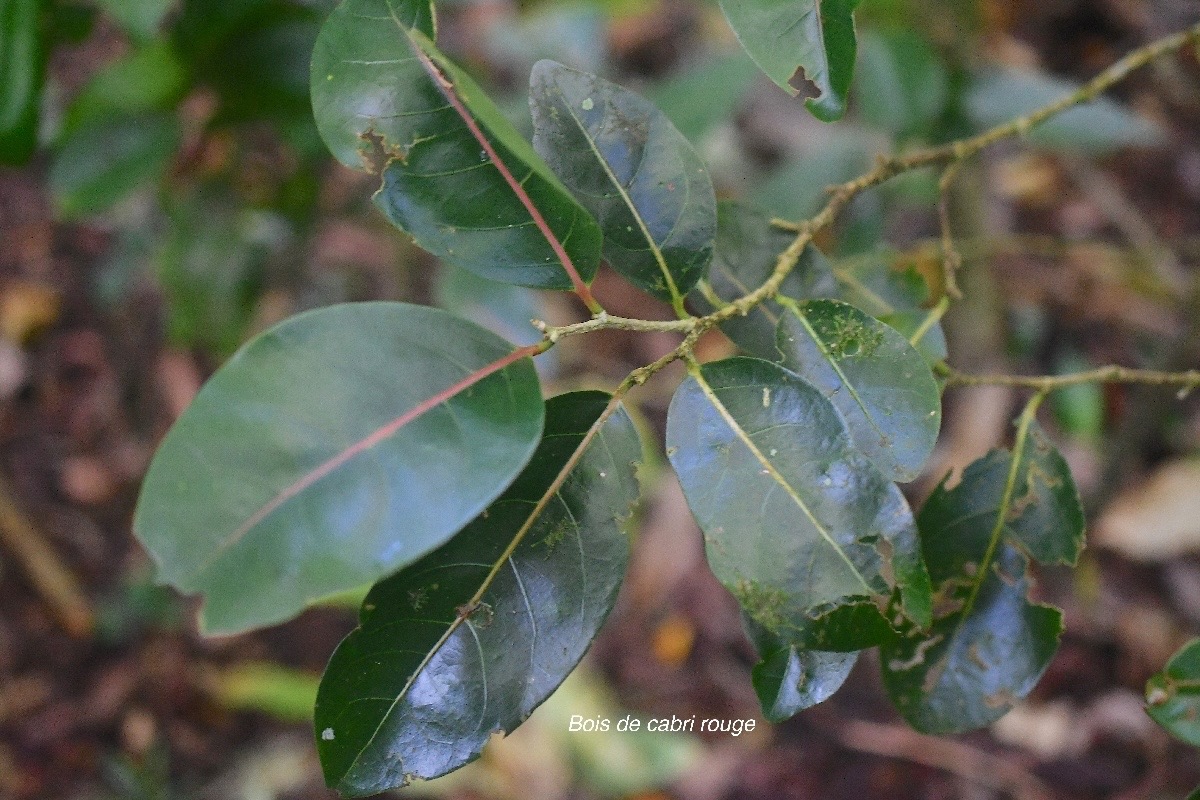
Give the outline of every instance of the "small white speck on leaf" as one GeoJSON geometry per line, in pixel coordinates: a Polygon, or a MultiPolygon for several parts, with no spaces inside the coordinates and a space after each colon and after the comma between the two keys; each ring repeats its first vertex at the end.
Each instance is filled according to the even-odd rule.
{"type": "Polygon", "coordinates": [[[322,732],[321,736],[322,740],[327,741],[333,741],[335,738],[335,734],[333,728],[327,726],[322,732]]]}
{"type": "Polygon", "coordinates": [[[770,404],[770,388],[764,386],[762,396],[762,404],[764,408],[769,408],[770,404]]]}
{"type": "Polygon", "coordinates": [[[588,111],[592,110],[594,107],[594,103],[591,97],[584,99],[581,104],[583,110],[588,111]]]}

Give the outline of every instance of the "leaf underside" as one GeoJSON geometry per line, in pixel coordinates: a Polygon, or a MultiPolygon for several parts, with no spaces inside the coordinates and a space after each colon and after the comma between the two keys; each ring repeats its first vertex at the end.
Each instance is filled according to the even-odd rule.
{"type": "Polygon", "coordinates": [[[475,83],[435,48],[433,14],[428,0],[345,0],[328,18],[317,41],[312,61],[312,99],[317,128],[335,156],[345,164],[382,175],[375,203],[390,220],[436,256],[491,279],[534,288],[568,290],[593,279],[601,257],[601,229],[475,83]]]}
{"type": "Polygon", "coordinates": [[[925,557],[935,592],[936,618],[930,631],[914,631],[885,643],[881,650],[884,683],[897,708],[914,727],[928,733],[950,733],[974,729],[995,721],[1032,690],[1056,651],[1063,621],[1059,610],[1030,600],[1029,558],[1045,563],[1074,563],[1083,544],[1083,518],[1078,496],[1065,462],[1033,422],[1026,437],[1013,446],[1019,460],[1014,469],[1013,454],[998,449],[967,467],[958,486],[948,490],[944,483],[934,491],[918,517],[925,557]]]}
{"type": "Polygon", "coordinates": [[[929,584],[920,557],[912,515],[900,491],[855,449],[839,412],[819,390],[778,365],[754,359],[736,358],[701,366],[678,388],[668,413],[667,452],[705,537],[708,559],[717,577],[738,599],[746,615],[782,641],[806,649],[850,651],[878,644],[894,622],[891,606],[898,592],[902,614],[922,624],[929,617],[929,584]]]}
{"type": "Polygon", "coordinates": [[[790,83],[798,69],[804,70],[804,78],[816,88],[817,96],[806,99],[806,107],[822,121],[835,121],[844,114],[855,63],[857,49],[853,13],[860,0],[793,0],[787,3],[776,0],[720,0],[721,8],[743,47],[764,72],[779,86],[794,96],[799,92],[790,83]]]}
{"type": "Polygon", "coordinates": [[[529,459],[542,433],[543,403],[532,361],[493,334],[439,310],[398,303],[360,303],[325,308],[293,317],[252,340],[212,377],[165,438],[148,470],[135,516],[133,529],[160,565],[160,579],[186,591],[206,594],[201,624],[210,633],[230,633],[287,619],[318,598],[375,581],[441,545],[503,490],[529,459]]]}
{"type": "Polygon", "coordinates": [[[375,586],[364,601],[360,625],[335,651],[321,684],[314,716],[318,747],[327,782],[346,795],[359,796],[442,775],[474,759],[494,731],[512,731],[561,683],[582,657],[612,606],[627,563],[628,543],[622,528],[639,493],[634,464],[641,458],[641,446],[631,420],[621,408],[602,420],[610,396],[595,391],[558,396],[547,403],[546,434],[526,469],[500,498],[444,547],[375,586]]]}
{"type": "Polygon", "coordinates": [[[604,236],[604,254],[611,266],[634,283],[667,302],[683,297],[700,278],[711,257],[717,225],[715,194],[705,166],[688,142],[650,101],[613,83],[550,61],[539,61],[531,72],[530,102],[534,125],[534,148],[600,223],[604,236]]]}

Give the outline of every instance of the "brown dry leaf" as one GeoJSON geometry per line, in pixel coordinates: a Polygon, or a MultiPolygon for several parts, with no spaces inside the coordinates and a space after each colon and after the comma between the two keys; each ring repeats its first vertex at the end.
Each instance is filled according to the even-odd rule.
{"type": "Polygon", "coordinates": [[[57,321],[61,310],[61,297],[55,289],[37,282],[17,280],[8,283],[0,294],[0,332],[9,340],[18,344],[24,344],[57,321]]]}
{"type": "Polygon", "coordinates": [[[1132,558],[1147,561],[1166,560],[1189,552],[1200,551],[1200,457],[1170,462],[1159,468],[1148,480],[1118,496],[1101,517],[1096,526],[1094,541],[1132,558]]]}

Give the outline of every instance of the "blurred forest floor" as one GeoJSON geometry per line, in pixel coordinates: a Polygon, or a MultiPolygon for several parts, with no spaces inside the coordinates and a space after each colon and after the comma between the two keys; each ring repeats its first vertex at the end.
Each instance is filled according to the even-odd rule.
{"type": "MultiPolygon", "coordinates": [[[[305,307],[344,300],[398,299],[569,321],[582,312],[561,297],[521,296],[497,311],[495,295],[433,275],[433,264],[371,211],[369,180],[315,156],[303,123],[242,117],[224,125],[229,97],[201,80],[172,103],[182,133],[156,182],[93,214],[85,187],[63,177],[62,148],[39,152],[28,166],[0,171],[0,798],[325,798],[306,717],[323,663],[355,620],[351,608],[320,608],[277,628],[222,640],[198,637],[191,603],[153,585],[153,567],[129,531],[139,482],[157,441],[219,361],[245,336],[305,307]]],[[[678,798],[684,800],[808,798],[1179,798],[1200,782],[1200,755],[1157,728],[1142,710],[1142,685],[1200,626],[1200,402],[1165,392],[1085,387],[1055,397],[1047,427],[1067,455],[1089,510],[1089,550],[1076,571],[1042,570],[1038,592],[1066,610],[1067,630],[1057,657],[1030,699],[988,730],[943,740],[920,736],[902,724],[881,690],[874,656],[863,658],[841,693],[784,724],[743,735],[635,736],[566,733],[565,715],[760,718],[748,673],[755,660],[732,602],[704,566],[700,536],[667,469],[649,466],[632,568],[619,604],[579,675],[517,732],[452,779],[413,789],[414,795],[456,798],[678,798]]],[[[1119,99],[1158,132],[1144,142],[1137,122],[1118,117],[1112,146],[1086,150],[1005,144],[967,171],[954,198],[969,298],[946,319],[952,365],[1047,374],[1110,364],[1200,366],[1200,250],[1200,65],[1191,53],[1142,71],[1118,88],[1119,99]]],[[[800,218],[824,189],[904,137],[871,133],[890,112],[869,103],[844,127],[823,127],[766,82],[737,67],[686,83],[697,52],[729,52],[730,36],[714,6],[671,0],[518,10],[498,1],[448,4],[440,39],[493,87],[519,91],[534,54],[568,58],[651,94],[700,142],[724,196],[750,195],[779,213],[800,218]]],[[[983,3],[973,58],[1083,81],[1135,46],[1200,19],[1200,3],[1189,0],[1043,0],[983,3]]],[[[916,504],[944,474],[1005,442],[1021,393],[990,387],[951,392],[935,464],[908,490],[916,504]]],[[[556,347],[544,378],[551,389],[608,385],[674,347],[673,336],[613,333],[556,347]]],[[[893,194],[871,193],[836,239],[873,226],[917,267],[938,227],[926,185],[893,194]]],[[[67,108],[102,68],[133,49],[132,36],[101,14],[77,40],[57,46],[49,67],[60,108],[67,108]]],[[[611,313],[650,317],[670,313],[604,272],[594,289],[611,313]]],[[[913,24],[944,51],[954,46],[953,4],[917,3],[913,24]]],[[[663,378],[633,395],[636,407],[660,437],[673,383],[663,378]]],[[[733,352],[716,333],[701,344],[706,359],[733,352]]],[[[982,100],[982,114],[1006,115],[1004,92],[982,100]]]]}

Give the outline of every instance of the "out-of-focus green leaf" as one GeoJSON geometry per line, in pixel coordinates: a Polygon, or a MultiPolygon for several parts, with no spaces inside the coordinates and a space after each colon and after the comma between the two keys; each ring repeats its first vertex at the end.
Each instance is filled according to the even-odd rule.
{"type": "Polygon", "coordinates": [[[832,137],[785,161],[752,194],[752,200],[777,216],[790,221],[798,221],[814,215],[828,201],[830,187],[854,178],[870,168],[871,160],[879,150],[880,139],[843,122],[836,137],[832,137]]]}
{"type": "Polygon", "coordinates": [[[39,31],[39,20],[42,4],[42,0],[0,0],[0,164],[21,164],[31,156],[37,144],[39,107],[45,64],[45,58],[39,31]]]}
{"type": "Polygon", "coordinates": [[[660,110],[639,95],[600,78],[547,60],[536,64],[531,75],[530,101],[534,120],[534,147],[600,224],[604,237],[603,252],[610,265],[632,282],[663,300],[679,303],[699,279],[710,261],[717,224],[716,203],[710,178],[699,156],[660,110]]]}
{"type": "Polygon", "coordinates": [[[107,116],[137,114],[170,109],[186,90],[188,77],[169,42],[155,41],[106,66],[89,81],[69,109],[63,126],[65,135],[69,135],[80,126],[107,116]]]}
{"type": "Polygon", "coordinates": [[[600,228],[468,75],[439,54],[430,38],[434,32],[433,11],[427,0],[346,0],[328,19],[317,42],[312,64],[312,101],[319,130],[334,155],[345,164],[382,174],[383,185],[375,202],[396,225],[411,234],[419,244],[440,257],[490,279],[539,288],[568,289],[591,280],[600,262],[601,240],[600,228]]]}
{"type": "MultiPolygon", "coordinates": [[[[1061,388],[1050,396],[1050,403],[1056,419],[1064,432],[1089,441],[1096,441],[1103,434],[1105,418],[1105,404],[1103,388],[1098,384],[1082,383],[1061,388]]],[[[1057,361],[1055,373],[1060,375],[1084,371],[1094,366],[1076,352],[1070,352],[1057,361]]]]}
{"type": "Polygon", "coordinates": [[[271,663],[251,662],[237,665],[209,676],[207,682],[216,700],[231,709],[263,712],[287,722],[308,723],[312,718],[319,682],[319,677],[271,663]]]}
{"type": "Polygon", "coordinates": [[[855,448],[840,413],[821,391],[778,365],[750,358],[736,358],[695,367],[673,397],[668,416],[667,451],[692,511],[704,533],[708,558],[715,574],[739,601],[746,616],[784,643],[803,649],[850,651],[873,645],[904,616],[924,625],[930,616],[929,579],[922,564],[911,510],[895,485],[855,448]],[[894,619],[883,613],[898,595],[901,602],[894,619]]]}
{"type": "Polygon", "coordinates": [[[713,57],[655,85],[646,93],[647,98],[667,116],[682,135],[696,143],[717,124],[731,119],[741,99],[758,74],[756,66],[742,51],[731,54],[713,57]]]}
{"type": "Polygon", "coordinates": [[[925,359],[897,331],[851,305],[836,300],[813,300],[801,304],[791,303],[779,324],[777,342],[783,365],[820,389],[841,412],[855,446],[878,466],[889,479],[903,482],[915,479],[932,450],[941,426],[941,394],[925,359]]]}
{"type": "Polygon", "coordinates": [[[180,135],[177,121],[173,115],[165,113],[150,113],[126,116],[112,116],[90,122],[69,134],[56,151],[49,175],[49,184],[60,214],[69,218],[105,211],[140,187],[156,180],[164,173],[177,149],[180,135]]]}
{"type": "Polygon", "coordinates": [[[473,324],[436,309],[397,303],[361,303],[335,306],[297,315],[253,339],[212,377],[168,433],[149,467],[135,514],[134,531],[160,565],[159,579],[184,591],[205,593],[202,628],[213,633],[231,633],[284,620],[325,596],[380,579],[442,545],[506,488],[530,457],[542,433],[543,403],[530,355],[473,324]]]}
{"type": "Polygon", "coordinates": [[[631,421],[621,408],[609,414],[610,396],[592,391],[555,397],[547,403],[545,436],[529,464],[508,490],[448,544],[374,587],[363,604],[360,627],[339,644],[322,680],[315,716],[318,748],[327,783],[348,796],[362,796],[442,775],[476,758],[493,732],[514,730],[575,668],[611,609],[625,571],[629,543],[622,528],[639,493],[635,469],[642,447],[631,421]]]}
{"type": "MultiPolygon", "coordinates": [[[[1075,107],[1030,130],[1027,138],[1046,147],[1101,153],[1129,146],[1147,147],[1160,144],[1165,136],[1159,126],[1112,99],[1102,97],[1087,104],[1075,107]]],[[[966,94],[966,108],[971,121],[981,129],[1004,123],[1075,92],[1080,86],[1069,81],[1040,72],[1010,68],[992,68],[975,76],[966,94]]]]}
{"type": "Polygon", "coordinates": [[[1031,691],[1057,650],[1063,617],[1057,609],[1030,601],[1029,557],[1044,563],[1074,563],[1083,544],[1083,512],[1067,465],[1032,419],[1032,406],[1022,418],[1013,454],[999,449],[970,465],[952,490],[940,484],[917,516],[924,555],[934,587],[937,612],[931,629],[915,629],[882,645],[881,651],[884,684],[900,712],[918,730],[930,733],[954,733],[981,727],[998,719],[1031,691]]]}
{"type": "Polygon", "coordinates": [[[901,139],[923,134],[932,128],[942,113],[948,98],[949,76],[936,51],[914,30],[898,29],[887,31],[869,31],[862,34],[854,95],[858,111],[869,124],[883,129],[901,139]]]}
{"type": "Polygon", "coordinates": [[[1195,639],[1179,650],[1168,662],[1162,671],[1151,678],[1146,684],[1145,691],[1147,713],[1157,722],[1176,737],[1194,746],[1200,747],[1200,639],[1195,639]]]}
{"type": "Polygon", "coordinates": [[[856,43],[853,14],[860,0],[793,0],[787,3],[776,0],[720,0],[722,9],[742,45],[763,71],[778,85],[793,96],[799,93],[790,83],[798,69],[804,70],[804,79],[815,86],[817,95],[806,100],[806,105],[815,116],[825,121],[835,121],[844,114],[856,58],[856,43]]]}
{"type": "Polygon", "coordinates": [[[176,346],[205,349],[220,356],[229,356],[244,341],[262,285],[267,259],[280,242],[272,241],[273,229],[280,224],[263,212],[241,208],[230,199],[207,194],[178,201],[168,211],[171,224],[165,234],[163,245],[153,260],[154,270],[167,298],[167,335],[176,346]]]}
{"type": "Polygon", "coordinates": [[[159,29],[165,17],[175,4],[177,0],[96,0],[97,4],[120,24],[134,39],[147,40],[153,38],[159,29]]]}

